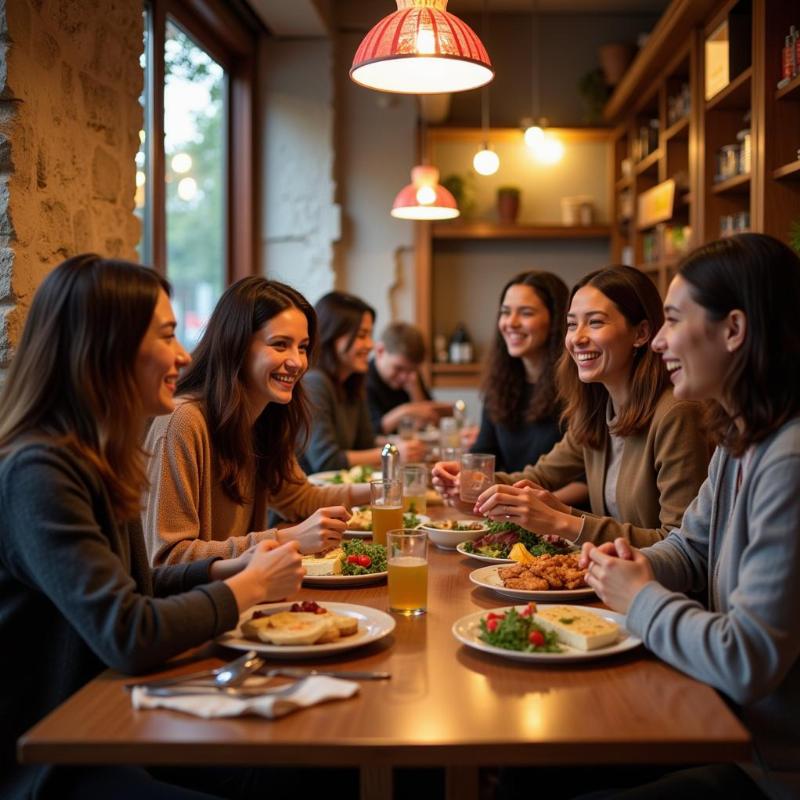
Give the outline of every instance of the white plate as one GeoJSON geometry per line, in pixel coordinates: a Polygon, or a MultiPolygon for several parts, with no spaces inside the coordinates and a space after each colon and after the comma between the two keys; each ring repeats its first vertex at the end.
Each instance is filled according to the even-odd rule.
{"type": "MultiPolygon", "coordinates": [[[[355,538],[366,539],[372,537],[372,530],[367,531],[346,529],[344,533],[344,538],[355,538]]],[[[419,514],[417,516],[420,520],[420,525],[430,522],[430,516],[419,514]]],[[[354,512],[362,507],[356,506],[352,508],[354,512]]]]}
{"type": "Polygon", "coordinates": [[[513,563],[513,560],[507,559],[496,558],[476,553],[469,552],[463,549],[463,545],[467,542],[463,542],[457,545],[456,550],[463,555],[484,562],[495,564],[508,564],[513,563]]]}
{"type": "MultiPolygon", "coordinates": [[[[636,648],[642,641],[625,631],[626,616],[607,610],[581,606],[577,608],[597,614],[620,625],[620,636],[616,643],[594,650],[586,651],[578,650],[560,642],[563,651],[559,653],[513,651],[490,645],[479,638],[480,633],[479,620],[489,613],[486,609],[461,618],[454,623],[452,630],[454,637],[467,646],[480,651],[498,655],[513,660],[542,663],[553,662],[565,663],[604,658],[636,648]]],[[[493,613],[503,613],[515,607],[491,609],[493,613]]],[[[515,606],[520,612],[525,606],[515,606]]]]}
{"type": "MultiPolygon", "coordinates": [[[[242,637],[239,627],[219,637],[218,642],[224,646],[239,650],[255,650],[275,658],[314,658],[349,650],[377,641],[389,635],[395,628],[396,622],[389,614],[369,607],[347,603],[331,602],[324,602],[320,604],[332,612],[356,618],[359,622],[359,631],[355,634],[327,644],[281,646],[255,641],[242,637]]],[[[240,616],[240,623],[250,618],[254,610],[286,611],[291,608],[292,602],[258,605],[240,616]]]]}
{"type": "MultiPolygon", "coordinates": [[[[458,545],[466,540],[473,540],[479,538],[488,532],[488,526],[484,525],[479,529],[472,531],[460,531],[438,528],[433,524],[429,525],[423,524],[418,527],[426,531],[429,539],[434,545],[440,549],[451,551],[455,551],[458,545]]],[[[479,520],[463,518],[454,522],[473,523],[479,520]]]]}
{"type": "Polygon", "coordinates": [[[321,588],[336,588],[354,586],[378,582],[384,579],[388,573],[387,571],[357,575],[340,575],[308,576],[304,577],[302,582],[304,586],[315,586],[321,588]]]}
{"type": "Polygon", "coordinates": [[[501,566],[497,565],[477,569],[470,573],[469,577],[470,581],[479,586],[490,589],[503,596],[518,600],[533,600],[539,602],[563,602],[594,597],[594,591],[589,587],[571,590],[525,590],[505,588],[498,572],[501,566]]]}
{"type": "MultiPolygon", "coordinates": [[[[340,474],[343,475],[347,474],[348,470],[329,470],[310,474],[306,476],[308,481],[314,485],[321,486],[354,485],[346,482],[339,484],[331,482],[335,476],[340,474]]],[[[372,473],[370,480],[381,480],[381,473],[377,471],[372,473]]],[[[363,482],[355,485],[364,485],[369,482],[363,482]]]]}

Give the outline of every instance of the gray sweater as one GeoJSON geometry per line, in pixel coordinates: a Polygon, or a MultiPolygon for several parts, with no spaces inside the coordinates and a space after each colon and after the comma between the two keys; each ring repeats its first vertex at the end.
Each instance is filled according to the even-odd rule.
{"type": "Polygon", "coordinates": [[[4,655],[0,659],[0,798],[39,797],[48,768],[14,765],[15,739],[108,666],[134,674],[158,666],[162,661],[234,627],[238,618],[235,596],[223,582],[207,583],[211,559],[150,571],[139,521],[121,525],[115,520],[108,495],[98,474],[91,465],[68,450],[44,443],[27,443],[0,461],[0,639],[4,655]]]}
{"type": "Polygon", "coordinates": [[[688,507],[681,524],[667,538],[643,551],[653,568],[657,582],[650,582],[637,594],[629,610],[627,626],[653,653],[690,675],[715,687],[730,699],[755,739],[757,776],[766,791],[776,797],[800,796],[800,622],[800,419],[795,419],[754,448],[737,496],[736,483],[740,461],[721,448],[714,454],[707,478],[694,502],[688,507]],[[689,592],[706,592],[708,609],[684,595],[689,592]]]}
{"type": "Polygon", "coordinates": [[[339,398],[333,382],[324,372],[313,368],[303,377],[303,385],[309,397],[311,416],[311,435],[305,452],[300,455],[300,465],[306,473],[348,468],[346,450],[363,450],[375,447],[375,437],[365,397],[352,401],[339,398]]]}

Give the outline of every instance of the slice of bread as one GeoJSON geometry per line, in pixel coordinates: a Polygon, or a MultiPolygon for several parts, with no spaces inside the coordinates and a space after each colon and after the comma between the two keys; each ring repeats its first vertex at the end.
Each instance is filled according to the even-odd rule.
{"type": "Polygon", "coordinates": [[[539,605],[534,615],[534,621],[544,628],[555,632],[561,642],[580,650],[587,651],[610,645],[617,641],[619,634],[619,625],[587,610],[574,607],[553,605],[545,606],[539,605]]]}
{"type": "Polygon", "coordinates": [[[331,617],[339,632],[342,637],[354,635],[358,629],[358,621],[356,618],[328,612],[330,613],[327,615],[331,617]]]}
{"type": "Polygon", "coordinates": [[[244,637],[278,645],[307,645],[314,644],[321,640],[335,625],[325,619],[328,615],[322,615],[300,612],[279,612],[270,616],[244,622],[241,626],[244,637]]]}

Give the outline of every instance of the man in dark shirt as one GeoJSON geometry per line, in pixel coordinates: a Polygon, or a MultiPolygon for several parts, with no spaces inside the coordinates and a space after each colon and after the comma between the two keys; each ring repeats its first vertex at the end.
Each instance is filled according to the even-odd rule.
{"type": "Polygon", "coordinates": [[[419,366],[425,358],[425,346],[422,334],[415,326],[400,321],[387,326],[375,346],[374,358],[369,365],[366,387],[369,410],[374,429],[378,435],[394,433],[404,418],[411,420],[416,428],[422,428],[429,424],[437,424],[440,417],[452,414],[452,404],[434,402],[419,373],[419,366]]]}

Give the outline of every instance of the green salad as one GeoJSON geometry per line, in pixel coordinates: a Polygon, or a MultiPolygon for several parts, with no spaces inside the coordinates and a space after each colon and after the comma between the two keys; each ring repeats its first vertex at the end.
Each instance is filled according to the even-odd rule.
{"type": "Polygon", "coordinates": [[[349,576],[371,574],[387,571],[387,559],[385,545],[368,543],[358,539],[354,539],[343,543],[341,546],[344,552],[341,574],[349,576]]]}
{"type": "Polygon", "coordinates": [[[341,470],[330,478],[328,479],[328,483],[335,484],[366,483],[370,481],[375,471],[372,467],[366,466],[357,466],[347,470],[341,470]]]}
{"type": "Polygon", "coordinates": [[[480,620],[480,639],[490,645],[504,649],[525,652],[538,652],[557,653],[562,651],[555,632],[546,630],[533,620],[533,607],[530,605],[520,613],[514,608],[499,614],[492,612],[480,620]]]}
{"type": "Polygon", "coordinates": [[[550,537],[546,538],[522,528],[511,522],[501,522],[489,521],[488,526],[488,532],[474,541],[468,541],[463,544],[463,551],[493,558],[507,559],[513,546],[520,541],[526,548],[533,556],[562,554],[570,550],[570,543],[558,537],[550,537]]]}

